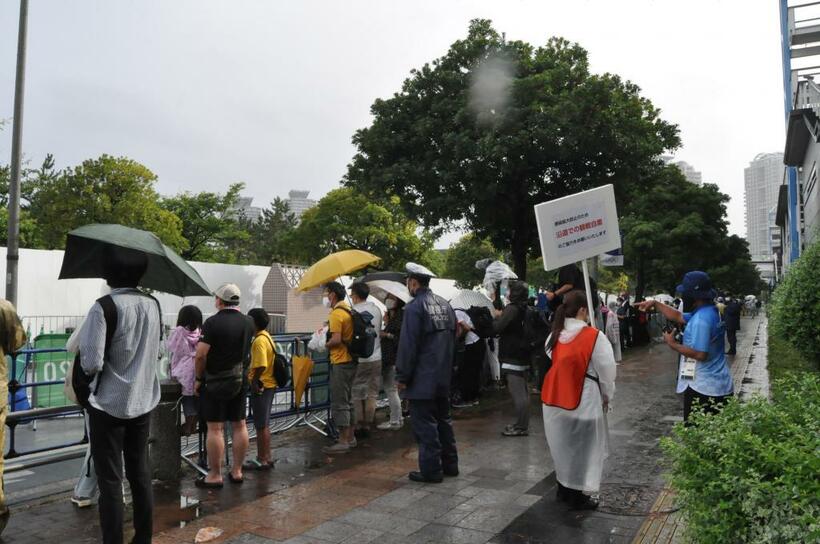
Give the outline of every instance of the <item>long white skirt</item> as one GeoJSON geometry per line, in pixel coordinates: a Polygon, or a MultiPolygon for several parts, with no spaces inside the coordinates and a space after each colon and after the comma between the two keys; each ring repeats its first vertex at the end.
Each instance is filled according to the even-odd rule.
{"type": "Polygon", "coordinates": [[[599,492],[604,462],[609,452],[609,436],[606,417],[602,410],[597,384],[586,379],[580,406],[574,411],[543,405],[543,416],[546,438],[554,463],[557,480],[566,487],[590,493],[599,492]]]}

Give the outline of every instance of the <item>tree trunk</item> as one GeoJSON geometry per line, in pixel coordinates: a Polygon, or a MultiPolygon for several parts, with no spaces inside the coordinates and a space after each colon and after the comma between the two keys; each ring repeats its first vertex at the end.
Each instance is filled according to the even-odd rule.
{"type": "Polygon", "coordinates": [[[521,281],[526,281],[527,269],[528,244],[527,243],[526,234],[523,229],[516,229],[513,234],[511,251],[513,263],[513,270],[521,281]]]}

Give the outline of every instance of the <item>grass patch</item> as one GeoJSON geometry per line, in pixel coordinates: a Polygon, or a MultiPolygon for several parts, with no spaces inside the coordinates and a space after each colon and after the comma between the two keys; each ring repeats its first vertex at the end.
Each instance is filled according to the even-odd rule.
{"type": "Polygon", "coordinates": [[[778,380],[794,373],[811,372],[815,373],[820,372],[820,362],[815,361],[814,364],[801,354],[790,342],[770,333],[768,340],[768,369],[770,378],[773,388],[777,385],[778,380]]]}

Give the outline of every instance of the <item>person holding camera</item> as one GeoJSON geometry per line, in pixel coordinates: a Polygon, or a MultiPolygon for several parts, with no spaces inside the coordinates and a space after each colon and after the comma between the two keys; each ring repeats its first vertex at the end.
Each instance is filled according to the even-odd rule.
{"type": "Polygon", "coordinates": [[[641,302],[638,306],[639,311],[645,312],[653,308],[659,311],[668,321],[686,325],[681,342],[676,341],[675,331],[668,329],[664,331],[664,340],[670,348],[680,354],[677,393],[684,395],[684,421],[688,422],[692,410],[697,402],[707,413],[715,413],[733,394],[733,383],[724,352],[724,326],[714,302],[716,294],[708,274],[701,271],[689,271],[676,289],[683,297],[684,312],[653,300],[641,302]]]}

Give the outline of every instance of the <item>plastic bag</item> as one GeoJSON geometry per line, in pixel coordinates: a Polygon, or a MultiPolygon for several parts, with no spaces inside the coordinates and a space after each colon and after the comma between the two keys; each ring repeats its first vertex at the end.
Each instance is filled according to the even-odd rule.
{"type": "Polygon", "coordinates": [[[328,326],[326,325],[314,332],[308,344],[308,349],[314,351],[318,353],[323,353],[327,351],[326,344],[326,335],[328,331],[328,326]]]}
{"type": "Polygon", "coordinates": [[[210,541],[215,539],[219,537],[224,533],[223,529],[216,527],[206,527],[199,530],[196,535],[194,542],[197,543],[202,543],[210,541]]]}
{"type": "Polygon", "coordinates": [[[488,291],[489,297],[492,301],[498,283],[501,282],[502,291],[506,291],[508,286],[508,280],[519,278],[510,267],[501,261],[494,261],[486,267],[483,283],[483,287],[488,291]]]}

